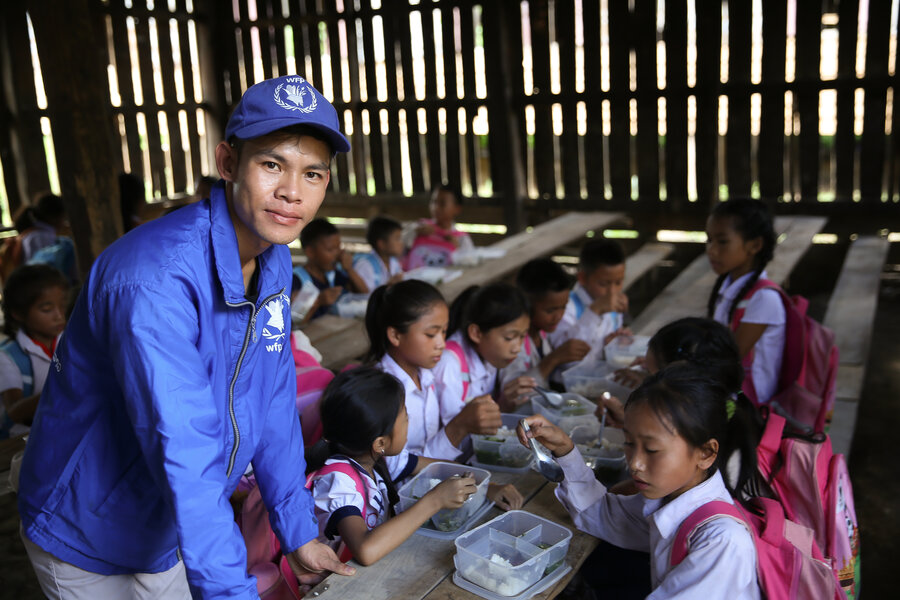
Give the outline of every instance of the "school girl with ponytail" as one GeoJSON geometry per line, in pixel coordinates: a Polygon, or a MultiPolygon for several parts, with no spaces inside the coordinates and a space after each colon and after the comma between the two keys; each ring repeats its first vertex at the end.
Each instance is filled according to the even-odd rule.
{"type": "Polygon", "coordinates": [[[776,288],[760,285],[768,279],[765,267],[772,260],[776,243],[776,237],[771,214],[763,202],[751,199],[737,199],[719,203],[708,218],[706,253],[712,269],[719,276],[708,300],[708,316],[732,329],[745,370],[744,391],[752,390],[757,404],[766,404],[777,391],[784,350],[786,314],[782,299],[776,288]]]}

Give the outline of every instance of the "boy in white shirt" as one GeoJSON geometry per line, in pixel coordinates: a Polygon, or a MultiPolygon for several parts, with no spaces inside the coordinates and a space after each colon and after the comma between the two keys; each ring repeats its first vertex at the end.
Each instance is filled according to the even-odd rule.
{"type": "Polygon", "coordinates": [[[366,235],[367,242],[371,245],[372,251],[368,253],[358,254],[354,257],[353,265],[356,272],[366,285],[369,294],[382,284],[393,283],[402,280],[403,269],[399,259],[403,253],[402,225],[396,220],[386,216],[377,216],[369,222],[366,235]]]}

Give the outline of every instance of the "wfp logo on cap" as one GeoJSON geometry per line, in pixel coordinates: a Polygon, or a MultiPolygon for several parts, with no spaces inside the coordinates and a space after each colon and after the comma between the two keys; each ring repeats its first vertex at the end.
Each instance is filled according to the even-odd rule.
{"type": "Polygon", "coordinates": [[[287,78],[275,88],[274,95],[274,99],[277,104],[286,110],[299,111],[305,113],[311,113],[316,109],[317,103],[317,98],[310,85],[303,77],[297,76],[287,78]]]}

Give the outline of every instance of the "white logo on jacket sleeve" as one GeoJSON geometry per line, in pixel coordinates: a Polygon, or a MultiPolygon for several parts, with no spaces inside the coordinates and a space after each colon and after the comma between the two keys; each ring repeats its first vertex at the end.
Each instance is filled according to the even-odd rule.
{"type": "Polygon", "coordinates": [[[263,328],[262,333],[263,338],[272,343],[266,344],[266,349],[269,353],[274,351],[281,352],[283,345],[282,341],[286,336],[285,331],[285,304],[284,297],[280,296],[269,301],[264,307],[268,316],[268,320],[263,328]]]}

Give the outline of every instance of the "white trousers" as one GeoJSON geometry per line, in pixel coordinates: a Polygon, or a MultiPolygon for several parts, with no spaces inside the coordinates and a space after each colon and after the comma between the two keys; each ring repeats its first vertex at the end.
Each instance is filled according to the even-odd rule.
{"type": "Polygon", "coordinates": [[[179,561],[174,567],[162,573],[141,573],[122,575],[102,575],[83,570],[48,553],[28,539],[20,525],[20,534],[44,594],[52,600],[98,600],[102,599],[169,600],[190,600],[191,596],[187,580],[183,561],[179,561]]]}

